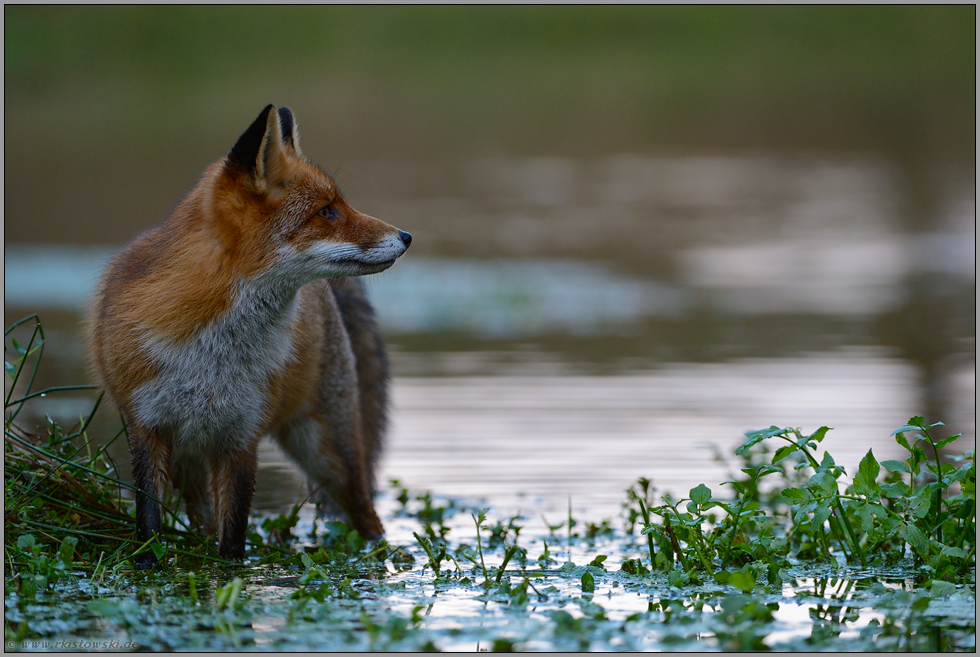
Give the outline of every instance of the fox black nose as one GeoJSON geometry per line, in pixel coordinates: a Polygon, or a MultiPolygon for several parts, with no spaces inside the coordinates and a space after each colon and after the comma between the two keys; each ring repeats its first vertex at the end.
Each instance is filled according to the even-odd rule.
{"type": "Polygon", "coordinates": [[[412,235],[405,231],[399,231],[399,236],[403,242],[406,248],[409,247],[412,241],[412,235]]]}

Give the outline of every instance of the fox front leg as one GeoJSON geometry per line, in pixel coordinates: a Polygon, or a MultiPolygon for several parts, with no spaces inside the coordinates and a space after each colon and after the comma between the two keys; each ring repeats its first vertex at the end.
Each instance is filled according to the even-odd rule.
{"type": "Polygon", "coordinates": [[[226,454],[212,461],[211,485],[214,502],[215,519],[218,531],[219,553],[222,558],[233,560],[244,560],[248,518],[255,487],[257,467],[257,441],[253,441],[246,448],[226,454]]]}
{"type": "MultiPolygon", "coordinates": [[[[162,526],[162,507],[160,502],[165,494],[170,451],[164,440],[157,434],[139,426],[132,426],[130,433],[130,447],[133,457],[132,461],[134,482],[138,490],[136,497],[136,536],[139,543],[144,544],[156,534],[160,534],[162,526]]],[[[148,550],[136,556],[134,560],[137,567],[142,570],[152,567],[158,559],[152,550],[148,550]]]]}

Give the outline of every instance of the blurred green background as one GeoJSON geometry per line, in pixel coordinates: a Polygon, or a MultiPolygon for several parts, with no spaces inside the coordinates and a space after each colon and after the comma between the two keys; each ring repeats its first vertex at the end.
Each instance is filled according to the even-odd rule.
{"type": "Polygon", "coordinates": [[[858,150],[877,152],[898,163],[915,184],[912,203],[929,205],[935,195],[934,168],[973,167],[975,110],[975,6],[784,7],[117,7],[5,6],[5,238],[13,241],[120,242],[136,233],[107,215],[107,206],[119,209],[140,229],[158,222],[197,178],[204,164],[220,157],[266,103],[293,107],[309,154],[331,170],[351,158],[494,153],[579,156],[661,148],[858,150]]]}

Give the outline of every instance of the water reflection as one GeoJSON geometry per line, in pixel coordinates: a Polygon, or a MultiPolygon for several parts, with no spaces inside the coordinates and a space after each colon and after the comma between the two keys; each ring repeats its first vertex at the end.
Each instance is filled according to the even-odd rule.
{"type": "MultiPolygon", "coordinates": [[[[730,479],[739,466],[714,460],[715,452],[730,456],[745,430],[774,424],[800,426],[812,430],[823,424],[835,427],[822,444],[851,473],[869,448],[881,459],[892,458],[894,420],[915,404],[915,369],[900,361],[869,352],[854,350],[795,359],[748,360],[718,364],[671,364],[653,371],[622,376],[579,375],[571,365],[548,376],[510,373],[491,376],[400,377],[395,381],[393,423],[389,446],[382,465],[382,477],[399,479],[406,487],[458,497],[487,499],[499,514],[524,513],[535,526],[544,512],[561,519],[571,500],[577,512],[592,520],[618,516],[626,488],[639,476],[651,477],[659,490],[682,494],[702,482],[721,495],[729,493],[719,484],[730,479]]],[[[286,481],[299,473],[270,443],[264,463],[286,481]]],[[[294,497],[279,498],[267,492],[257,503],[274,510],[295,499],[300,484],[282,487],[294,497]]]]}

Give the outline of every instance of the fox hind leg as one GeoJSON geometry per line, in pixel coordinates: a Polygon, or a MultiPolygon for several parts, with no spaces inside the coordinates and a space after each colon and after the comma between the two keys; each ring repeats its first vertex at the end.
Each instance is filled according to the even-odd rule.
{"type": "Polygon", "coordinates": [[[206,534],[214,534],[217,530],[215,521],[210,482],[211,478],[211,470],[207,462],[202,462],[200,458],[184,457],[179,457],[175,455],[172,462],[172,477],[174,488],[180,492],[184,500],[188,517],[192,526],[206,534]]]}
{"type": "Polygon", "coordinates": [[[283,448],[305,471],[314,490],[321,491],[342,509],[355,529],[365,537],[374,538],[383,535],[383,528],[374,509],[371,497],[373,464],[379,450],[384,421],[383,412],[386,400],[372,393],[373,383],[362,389],[370,372],[360,373],[361,354],[380,353],[384,365],[376,379],[385,383],[387,374],[386,360],[370,310],[358,280],[341,279],[308,288],[318,301],[322,335],[317,391],[308,411],[279,428],[275,436],[283,448]],[[379,411],[370,413],[374,420],[366,423],[362,397],[376,399],[379,411]]]}
{"type": "Polygon", "coordinates": [[[331,427],[323,417],[313,416],[287,424],[277,436],[279,444],[305,472],[316,497],[322,494],[335,504],[345,513],[351,525],[364,537],[373,539],[383,536],[383,526],[375,511],[371,497],[370,480],[363,453],[357,448],[358,438],[345,432],[356,430],[352,427],[331,427]]]}

